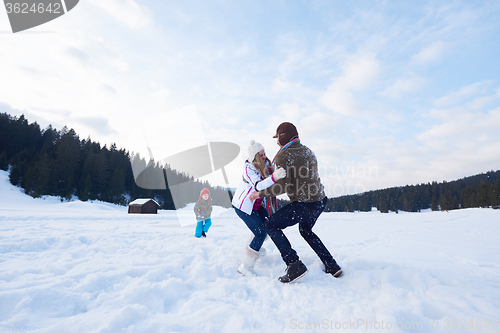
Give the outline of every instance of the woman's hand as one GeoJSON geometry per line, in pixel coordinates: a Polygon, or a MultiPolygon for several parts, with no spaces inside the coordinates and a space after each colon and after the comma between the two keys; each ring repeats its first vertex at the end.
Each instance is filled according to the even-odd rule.
{"type": "Polygon", "coordinates": [[[286,172],[284,168],[280,167],[278,167],[273,174],[273,177],[275,181],[276,181],[285,177],[286,176],[286,172]]]}
{"type": "Polygon", "coordinates": [[[253,192],[251,192],[249,196],[250,201],[253,202],[257,199],[259,198],[259,192],[255,191],[253,192]]]}

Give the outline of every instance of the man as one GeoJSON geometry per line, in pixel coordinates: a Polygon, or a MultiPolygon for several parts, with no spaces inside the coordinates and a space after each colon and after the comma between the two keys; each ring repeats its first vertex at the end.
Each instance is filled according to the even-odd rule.
{"type": "Polygon", "coordinates": [[[341,275],[342,271],[326,247],[312,229],[316,221],[325,208],[327,201],[319,175],[316,156],[310,149],[300,143],[299,136],[296,128],[292,123],[284,122],[278,126],[275,137],[280,147],[274,161],[276,167],[283,167],[286,171],[286,176],[267,189],[257,192],[252,192],[250,196],[251,201],[259,198],[277,196],[284,193],[288,195],[291,203],[280,209],[265,221],[265,226],[269,235],[279,250],[283,259],[287,266],[286,272],[284,276],[279,277],[279,281],[283,283],[293,282],[306,274],[307,268],[301,261],[282,230],[299,223],[299,232],[325,265],[325,272],[337,277],[341,275]]]}

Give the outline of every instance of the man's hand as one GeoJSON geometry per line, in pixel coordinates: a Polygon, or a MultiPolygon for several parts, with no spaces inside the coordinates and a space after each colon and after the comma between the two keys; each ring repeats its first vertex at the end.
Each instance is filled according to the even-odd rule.
{"type": "Polygon", "coordinates": [[[255,191],[253,192],[251,192],[249,196],[250,201],[253,202],[257,199],[259,198],[259,192],[255,191]]]}

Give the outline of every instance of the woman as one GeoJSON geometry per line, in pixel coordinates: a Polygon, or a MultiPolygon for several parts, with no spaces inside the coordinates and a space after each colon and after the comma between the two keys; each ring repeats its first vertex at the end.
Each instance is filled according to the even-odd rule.
{"type": "Polygon", "coordinates": [[[239,185],[233,197],[232,203],[236,213],[243,221],[252,232],[254,236],[248,247],[246,247],[242,262],[237,271],[243,275],[255,275],[253,268],[257,259],[265,255],[265,249],[261,248],[267,234],[265,230],[263,221],[277,209],[276,198],[266,198],[258,199],[253,202],[249,200],[249,194],[254,191],[259,191],[267,188],[274,184],[277,180],[285,177],[286,173],[283,168],[273,169],[262,145],[252,140],[248,149],[248,160],[245,161],[242,180],[239,185]]]}

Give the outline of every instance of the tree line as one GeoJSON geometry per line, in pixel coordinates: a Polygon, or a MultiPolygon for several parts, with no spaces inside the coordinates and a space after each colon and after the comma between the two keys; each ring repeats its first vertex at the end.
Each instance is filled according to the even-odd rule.
{"type": "MultiPolygon", "coordinates": [[[[73,129],[64,128],[59,131],[49,126],[43,130],[36,122],[30,124],[24,116],[13,117],[5,113],[0,113],[0,170],[10,170],[10,182],[23,188],[25,192],[33,197],[49,196],[57,196],[64,200],[69,200],[75,195],[82,201],[99,200],[124,205],[136,198],[154,198],[162,209],[175,209],[197,200],[201,189],[205,187],[210,189],[213,204],[229,208],[231,203],[226,189],[211,186],[208,182],[198,182],[184,174],[163,166],[152,160],[146,160],[140,156],[118,148],[113,143],[109,148],[93,141],[89,138],[81,140],[73,129]],[[164,180],[166,176],[174,184],[184,183],[180,189],[175,186],[171,188],[165,183],[166,190],[148,190],[137,186],[130,161],[148,171],[143,177],[156,177],[164,180]],[[172,190],[175,198],[175,203],[172,197],[172,190]]],[[[449,182],[410,185],[366,192],[361,194],[343,196],[329,199],[325,212],[342,212],[371,211],[373,206],[383,213],[403,211],[410,212],[417,212],[428,209],[437,210],[447,210],[476,207],[489,207],[498,208],[500,204],[500,170],[485,173],[449,182]]],[[[279,199],[279,206],[283,206],[287,201],[279,199]]]]}
{"type": "Polygon", "coordinates": [[[383,213],[403,211],[410,212],[418,212],[428,209],[435,211],[440,210],[444,211],[463,208],[486,207],[499,208],[500,202],[500,171],[492,171],[449,182],[438,183],[434,181],[430,183],[417,185],[410,185],[366,192],[360,194],[350,195],[329,199],[325,211],[340,212],[371,211],[373,207],[383,213]]]}
{"type": "Polygon", "coordinates": [[[195,181],[192,177],[163,166],[152,160],[146,160],[140,156],[118,148],[113,143],[109,148],[93,141],[89,138],[81,140],[74,130],[66,127],[59,131],[50,125],[43,130],[36,122],[30,124],[24,116],[13,117],[6,113],[0,113],[0,170],[10,170],[9,178],[11,183],[24,189],[25,193],[33,197],[50,196],[57,196],[64,200],[69,200],[76,195],[81,201],[98,200],[124,205],[137,198],[154,198],[162,209],[175,209],[197,200],[201,189],[208,188],[211,192],[213,204],[230,208],[228,193],[224,188],[211,186],[208,182],[195,181]],[[175,179],[177,183],[183,183],[182,190],[175,193],[175,203],[167,183],[166,190],[149,190],[137,186],[130,161],[142,164],[155,174],[169,175],[169,179],[175,179]]]}

